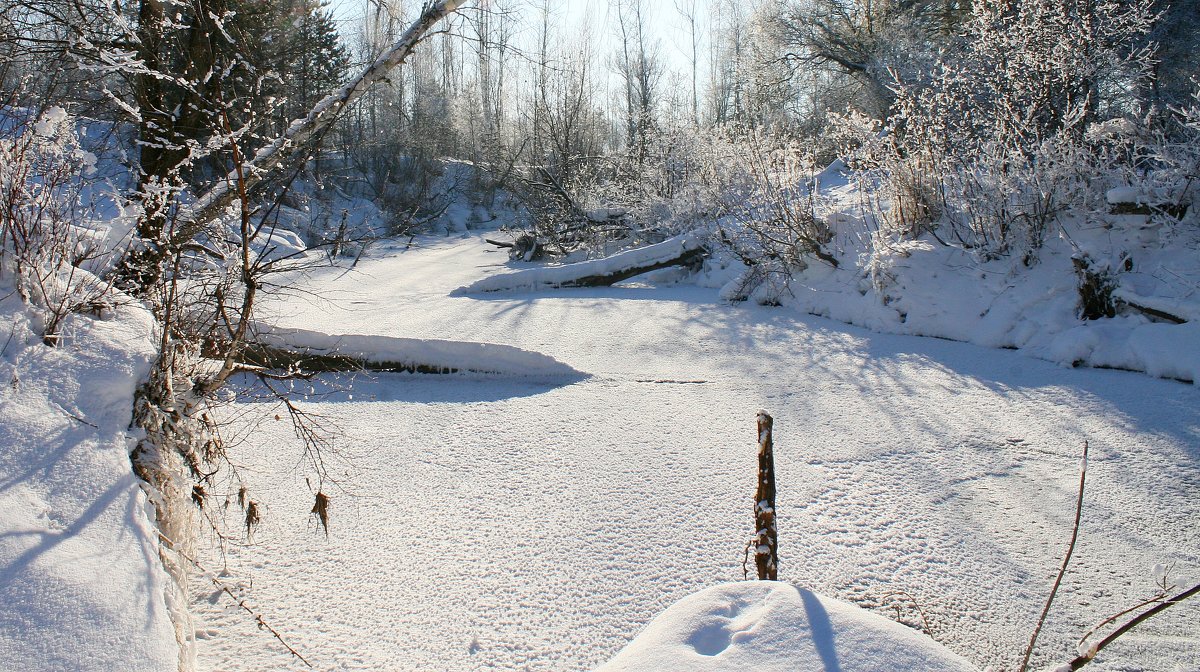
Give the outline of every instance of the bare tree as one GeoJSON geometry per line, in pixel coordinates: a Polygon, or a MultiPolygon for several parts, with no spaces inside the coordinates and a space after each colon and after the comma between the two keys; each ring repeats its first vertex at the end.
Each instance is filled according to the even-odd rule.
{"type": "Polygon", "coordinates": [[[779,13],[778,26],[791,48],[784,58],[797,64],[829,68],[849,78],[860,87],[858,107],[879,119],[886,113],[892,100],[891,86],[894,75],[921,70],[925,62],[918,57],[922,46],[933,48],[948,39],[957,24],[968,15],[971,0],[793,0],[783,5],[779,13]]]}
{"type": "Polygon", "coordinates": [[[642,0],[618,0],[616,7],[618,17],[617,34],[619,41],[616,70],[623,84],[624,96],[624,120],[626,149],[631,159],[640,166],[644,163],[655,122],[655,108],[663,67],[658,51],[658,43],[648,35],[646,9],[642,0]]]}
{"type": "Polygon", "coordinates": [[[691,114],[693,126],[698,128],[700,121],[699,106],[698,55],[700,39],[697,23],[697,0],[675,0],[676,10],[687,27],[690,47],[689,61],[691,72],[691,114]]]}

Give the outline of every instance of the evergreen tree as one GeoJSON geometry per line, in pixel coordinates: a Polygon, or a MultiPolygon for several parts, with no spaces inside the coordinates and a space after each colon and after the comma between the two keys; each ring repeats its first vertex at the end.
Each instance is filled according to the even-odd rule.
{"type": "Polygon", "coordinates": [[[320,0],[274,0],[271,9],[274,16],[266,32],[261,56],[263,69],[272,73],[275,82],[270,91],[280,103],[273,117],[281,129],[292,120],[304,114],[321,98],[344,81],[350,60],[349,52],[341,42],[335,20],[327,2],[320,0]]]}

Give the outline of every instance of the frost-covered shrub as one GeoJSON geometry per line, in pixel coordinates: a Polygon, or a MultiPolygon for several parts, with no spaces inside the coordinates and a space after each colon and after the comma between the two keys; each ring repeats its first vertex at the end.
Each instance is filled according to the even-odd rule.
{"type": "Polygon", "coordinates": [[[1117,145],[1128,158],[1121,164],[1106,157],[1106,164],[1119,166],[1123,169],[1115,177],[1119,182],[1114,186],[1131,188],[1138,204],[1151,216],[1171,221],[1183,219],[1190,213],[1195,221],[1195,206],[1200,190],[1200,87],[1189,106],[1160,114],[1163,119],[1162,124],[1151,124],[1149,119],[1139,123],[1110,124],[1104,127],[1108,143],[1117,145]]]}
{"type": "Polygon", "coordinates": [[[753,132],[732,140],[736,149],[723,168],[731,177],[727,182],[728,188],[719,194],[723,214],[720,236],[747,264],[770,263],[787,270],[802,270],[814,259],[836,267],[840,264],[829,248],[834,233],[825,221],[816,215],[814,181],[817,171],[809,153],[796,142],[753,132]]]}
{"type": "Polygon", "coordinates": [[[532,167],[516,190],[528,216],[528,226],[518,235],[530,235],[549,254],[609,254],[620,248],[659,242],[670,236],[710,224],[719,215],[718,198],[736,178],[731,178],[729,165],[744,148],[733,148],[721,129],[700,130],[682,122],[648,130],[638,157],[576,157],[567,171],[564,163],[532,167]]]}
{"type": "Polygon", "coordinates": [[[4,124],[0,136],[0,276],[28,303],[41,323],[42,337],[47,344],[56,344],[62,320],[70,313],[85,310],[97,311],[109,288],[92,273],[102,270],[103,241],[92,231],[78,225],[89,217],[91,206],[84,197],[83,178],[95,171],[96,157],[80,146],[75,120],[62,108],[52,107],[36,117],[17,110],[3,110],[4,124]]]}
{"type": "Polygon", "coordinates": [[[943,172],[947,166],[947,157],[943,148],[936,143],[937,133],[930,134],[926,142],[904,151],[894,134],[885,130],[882,122],[857,112],[851,112],[845,115],[832,114],[830,118],[831,135],[840,145],[874,219],[873,224],[882,240],[916,237],[929,230],[941,214],[943,172]]]}
{"type": "Polygon", "coordinates": [[[1022,251],[1031,262],[1054,222],[1067,210],[1095,208],[1094,197],[1107,171],[1085,131],[1099,120],[1132,114],[1136,103],[1120,92],[1136,89],[1148,73],[1151,55],[1138,47],[1153,20],[1149,1],[1032,0],[1020,3],[976,2],[960,45],[946,52],[937,66],[914,79],[898,83],[893,114],[886,128],[874,129],[850,117],[839,125],[854,142],[854,158],[865,168],[881,232],[895,236],[912,236],[931,231],[945,242],[976,250],[983,258],[1022,251]]]}

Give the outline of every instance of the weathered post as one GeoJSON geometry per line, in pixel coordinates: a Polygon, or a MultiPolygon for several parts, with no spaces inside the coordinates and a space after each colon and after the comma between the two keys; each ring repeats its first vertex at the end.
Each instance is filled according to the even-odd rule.
{"type": "Polygon", "coordinates": [[[772,436],[773,418],[764,411],[759,411],[757,418],[758,440],[758,482],[755,500],[755,561],[759,580],[778,580],[777,533],[775,512],[776,490],[773,455],[773,441],[772,436]]]}

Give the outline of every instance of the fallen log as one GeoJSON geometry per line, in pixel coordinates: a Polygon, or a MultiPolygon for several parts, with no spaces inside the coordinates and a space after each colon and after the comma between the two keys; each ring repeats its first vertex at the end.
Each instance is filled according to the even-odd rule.
{"type": "Polygon", "coordinates": [[[673,258],[622,270],[585,276],[572,280],[563,281],[556,286],[561,287],[589,287],[610,286],[614,284],[652,271],[675,266],[682,266],[689,267],[697,265],[702,261],[705,254],[704,249],[693,249],[685,251],[673,258]]]}
{"type": "Polygon", "coordinates": [[[276,371],[296,371],[305,373],[358,372],[444,374],[460,373],[460,369],[449,366],[438,366],[411,362],[389,361],[374,361],[366,357],[333,353],[317,353],[248,342],[239,358],[244,365],[257,369],[276,371]]]}
{"type": "Polygon", "coordinates": [[[1153,319],[1176,324],[1184,324],[1195,319],[1194,308],[1190,309],[1185,303],[1176,300],[1162,297],[1141,296],[1125,288],[1119,287],[1112,292],[1113,302],[1118,306],[1123,306],[1141,313],[1153,319]]]}
{"type": "Polygon", "coordinates": [[[1191,205],[1190,203],[1163,203],[1121,202],[1110,204],[1110,213],[1116,215],[1141,215],[1148,216],[1158,213],[1162,213],[1174,219],[1180,220],[1185,217],[1191,205]]]}
{"type": "Polygon", "coordinates": [[[475,293],[534,289],[608,286],[648,272],[674,266],[689,266],[698,264],[704,258],[705,249],[700,236],[682,235],[646,247],[625,251],[609,257],[567,265],[531,268],[487,277],[465,287],[453,291],[452,295],[458,296],[475,293]]]}

